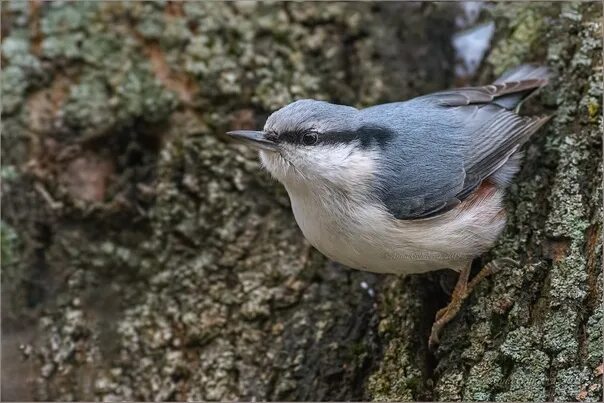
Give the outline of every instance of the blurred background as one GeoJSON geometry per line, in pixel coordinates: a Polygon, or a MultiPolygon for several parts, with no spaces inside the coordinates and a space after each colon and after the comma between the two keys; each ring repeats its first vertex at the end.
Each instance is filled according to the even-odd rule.
{"type": "Polygon", "coordinates": [[[602,206],[602,3],[547,3],[407,2],[403,3],[24,1],[1,2],[1,118],[2,400],[12,400],[554,400],[601,401],[603,304],[601,264],[602,206]],[[292,217],[286,192],[260,169],[255,152],[228,143],[222,134],[229,129],[261,128],[270,112],[298,98],[313,98],[360,107],[401,100],[450,87],[487,83],[508,68],[527,62],[545,63],[553,70],[552,83],[527,105],[528,112],[556,112],[555,119],[528,144],[523,171],[509,193],[509,225],[499,244],[485,259],[511,257],[521,264],[482,283],[458,317],[444,330],[438,351],[428,351],[427,340],[434,313],[449,300],[440,284],[447,281],[447,272],[401,278],[356,272],[328,261],[304,240],[292,217]]]}

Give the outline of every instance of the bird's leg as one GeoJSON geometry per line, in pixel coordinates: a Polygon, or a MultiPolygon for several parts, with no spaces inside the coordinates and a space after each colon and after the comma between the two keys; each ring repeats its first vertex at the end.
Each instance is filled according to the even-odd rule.
{"type": "Polygon", "coordinates": [[[450,316],[449,313],[453,308],[456,312],[452,314],[451,318],[456,314],[460,307],[454,308],[457,304],[461,305],[462,297],[465,293],[466,288],[467,288],[471,265],[467,265],[460,273],[456,284],[451,296],[451,302],[445,307],[437,311],[432,329],[432,334],[429,340],[433,340],[433,336],[436,336],[436,344],[438,344],[438,334],[440,330],[450,319],[446,320],[441,325],[441,321],[450,316]]]}
{"type": "Polygon", "coordinates": [[[501,259],[499,260],[494,260],[485,265],[477,275],[469,282],[468,281],[471,268],[471,264],[467,265],[460,273],[457,283],[451,297],[451,302],[445,307],[439,310],[436,314],[429,341],[429,346],[432,348],[439,344],[439,335],[444,326],[452,320],[459,311],[465,299],[469,296],[476,285],[485,278],[499,270],[499,263],[503,261],[510,261],[516,264],[516,262],[510,259],[501,259]]]}

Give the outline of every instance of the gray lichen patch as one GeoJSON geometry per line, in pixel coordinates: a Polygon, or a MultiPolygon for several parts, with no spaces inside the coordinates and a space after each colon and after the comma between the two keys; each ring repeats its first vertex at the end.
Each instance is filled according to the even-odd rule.
{"type": "Polygon", "coordinates": [[[435,303],[425,302],[430,300],[432,294],[438,293],[438,285],[423,276],[413,276],[403,280],[391,278],[383,290],[383,295],[380,299],[382,313],[378,327],[379,334],[382,340],[386,341],[382,361],[378,370],[373,373],[368,381],[368,388],[374,401],[392,400],[394,395],[399,400],[409,401],[429,400],[433,398],[427,383],[430,375],[429,370],[429,352],[426,345],[428,326],[435,310],[435,303]]]}
{"type": "MultiPolygon", "coordinates": [[[[317,256],[302,239],[287,209],[273,201],[247,197],[244,193],[258,186],[272,186],[267,182],[259,183],[250,172],[249,162],[241,158],[210,136],[181,139],[165,146],[159,168],[161,193],[153,210],[155,239],[150,249],[162,251],[156,255],[161,269],[149,279],[150,290],[138,304],[126,310],[118,328],[122,347],[120,358],[112,363],[127,375],[120,378],[119,384],[132,386],[108,391],[106,385],[118,381],[107,371],[103,388],[96,391],[100,398],[129,391],[123,398],[162,399],[195,398],[209,400],[243,397],[248,398],[302,398],[313,393],[331,393],[326,390],[311,390],[298,385],[300,377],[318,375],[327,368],[352,374],[367,358],[351,355],[344,341],[364,345],[367,329],[364,325],[347,335],[345,330],[357,320],[352,314],[358,304],[369,308],[371,298],[358,286],[342,287],[350,276],[356,284],[370,275],[345,273],[342,269],[326,269],[324,260],[317,256]],[[338,368],[339,357],[351,359],[348,368],[338,368]],[[183,186],[194,187],[195,193],[178,191],[183,186]],[[309,356],[325,363],[316,368],[309,356]],[[318,274],[325,270],[334,270],[333,275],[318,274]],[[141,356],[146,358],[143,366],[136,364],[141,356]],[[313,281],[313,274],[323,278],[320,282],[313,281]],[[340,294],[335,298],[324,299],[326,295],[340,294]],[[155,379],[165,379],[160,385],[155,379]],[[134,385],[146,385],[141,390],[134,385]]],[[[370,313],[361,315],[369,326],[370,313]]]]}

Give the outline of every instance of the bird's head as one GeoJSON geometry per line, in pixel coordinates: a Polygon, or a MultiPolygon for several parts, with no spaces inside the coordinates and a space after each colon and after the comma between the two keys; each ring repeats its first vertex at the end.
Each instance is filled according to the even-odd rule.
{"type": "Polygon", "coordinates": [[[232,137],[260,150],[260,158],[265,168],[277,179],[287,186],[306,185],[322,185],[338,188],[342,190],[362,186],[374,173],[379,150],[379,144],[388,133],[383,130],[363,123],[358,110],[352,107],[311,100],[299,100],[284,107],[270,115],[262,131],[235,131],[227,133],[232,137]]]}

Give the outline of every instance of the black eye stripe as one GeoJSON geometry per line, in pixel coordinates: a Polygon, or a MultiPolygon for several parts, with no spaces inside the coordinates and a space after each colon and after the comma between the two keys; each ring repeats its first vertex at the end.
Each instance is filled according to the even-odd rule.
{"type": "Polygon", "coordinates": [[[279,136],[280,137],[278,133],[274,131],[267,131],[266,133],[266,137],[271,140],[275,141],[279,140],[279,136]]]}
{"type": "Polygon", "coordinates": [[[306,143],[307,140],[310,144],[310,138],[315,138],[313,144],[316,143],[319,138],[319,134],[313,130],[307,130],[305,131],[291,131],[280,133],[278,136],[278,141],[283,142],[294,144],[298,144],[311,145],[306,143]]]}
{"type": "Polygon", "coordinates": [[[278,137],[278,141],[282,142],[291,143],[297,143],[297,138],[298,140],[299,136],[297,132],[288,131],[290,132],[284,132],[279,134],[278,137]]]}
{"type": "Polygon", "coordinates": [[[304,139],[306,135],[312,134],[316,135],[316,140],[313,144],[346,144],[354,141],[358,141],[361,147],[369,147],[376,146],[383,147],[395,136],[390,130],[377,126],[370,126],[366,125],[351,131],[341,131],[331,130],[324,132],[319,132],[312,128],[301,130],[292,130],[280,133],[272,132],[271,135],[274,135],[277,142],[282,142],[292,144],[307,145],[311,144],[305,144],[304,139]]]}

